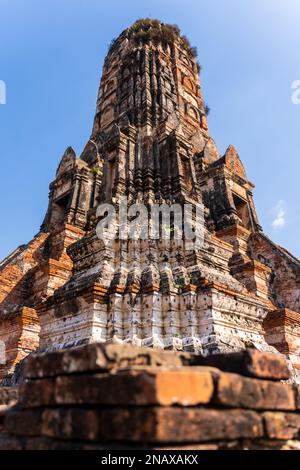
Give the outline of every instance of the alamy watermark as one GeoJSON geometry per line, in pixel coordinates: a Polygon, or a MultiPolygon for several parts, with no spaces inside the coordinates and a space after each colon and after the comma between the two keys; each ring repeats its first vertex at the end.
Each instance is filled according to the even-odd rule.
{"type": "Polygon", "coordinates": [[[6,103],[6,83],[2,80],[0,80],[0,105],[5,105],[6,103]]]}
{"type": "Polygon", "coordinates": [[[300,103],[300,80],[294,80],[292,83],[291,87],[293,91],[291,97],[292,103],[296,105],[299,105],[300,103]]]}
{"type": "Polygon", "coordinates": [[[102,240],[107,244],[112,240],[116,239],[123,240],[173,240],[180,241],[184,240],[189,249],[201,248],[203,246],[204,234],[204,208],[202,204],[192,204],[188,203],[184,204],[157,204],[153,203],[148,205],[136,203],[129,206],[127,197],[121,197],[117,208],[113,204],[107,203],[99,205],[97,209],[97,216],[99,219],[96,230],[98,238],[102,240]]]}

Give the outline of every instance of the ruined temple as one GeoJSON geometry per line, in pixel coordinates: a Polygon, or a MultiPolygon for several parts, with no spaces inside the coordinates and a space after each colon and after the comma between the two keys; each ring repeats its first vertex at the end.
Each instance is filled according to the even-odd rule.
{"type": "Polygon", "coordinates": [[[252,193],[254,187],[247,177],[245,169],[236,149],[230,144],[224,155],[220,154],[208,130],[207,109],[202,96],[196,52],[177,28],[154,20],[139,20],[123,32],[111,45],[104,63],[92,132],[81,155],[77,156],[71,146],[65,151],[50,187],[49,206],[40,231],[28,244],[19,247],[0,264],[0,343],[5,355],[0,371],[1,378],[11,375],[17,364],[33,350],[48,351],[95,342],[125,342],[140,346],[191,351],[201,354],[235,351],[251,347],[263,351],[276,351],[287,356],[295,377],[300,366],[300,261],[283,248],[275,244],[264,234],[256,213],[252,193]],[[196,207],[204,207],[204,241],[200,248],[191,247],[184,239],[179,243],[170,236],[170,241],[145,239],[134,240],[112,239],[106,243],[97,236],[97,207],[103,203],[113,204],[117,208],[125,195],[129,204],[192,204],[196,207]]]}

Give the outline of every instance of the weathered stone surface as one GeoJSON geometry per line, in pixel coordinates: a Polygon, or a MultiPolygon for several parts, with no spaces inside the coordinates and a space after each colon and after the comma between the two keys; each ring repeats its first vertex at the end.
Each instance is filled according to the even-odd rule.
{"type": "Polygon", "coordinates": [[[54,397],[55,395],[55,387],[54,380],[48,379],[38,379],[33,381],[24,383],[25,384],[20,385],[20,393],[19,404],[21,407],[28,408],[44,406],[49,406],[55,403],[54,397]]]}
{"type": "Polygon", "coordinates": [[[181,352],[176,354],[172,352],[162,351],[136,347],[132,347],[132,345],[98,344],[97,343],[68,350],[42,354],[32,355],[26,364],[24,370],[24,376],[28,378],[51,377],[60,375],[99,370],[104,371],[115,369],[119,369],[137,366],[154,366],[179,367],[188,363],[190,355],[181,352]]]}
{"type": "Polygon", "coordinates": [[[25,411],[17,410],[11,411],[5,417],[4,425],[4,429],[5,433],[11,434],[15,436],[23,436],[30,437],[37,436],[41,435],[42,423],[42,410],[33,410],[35,411],[26,410],[25,411]]]}
{"type": "Polygon", "coordinates": [[[296,439],[300,437],[300,414],[289,413],[271,412],[265,412],[263,415],[266,431],[267,437],[273,439],[278,439],[287,440],[296,439]]]}
{"type": "Polygon", "coordinates": [[[290,374],[285,357],[281,355],[276,355],[258,351],[254,349],[247,349],[247,350],[236,352],[237,353],[219,354],[211,355],[206,357],[200,356],[195,356],[191,359],[192,363],[202,365],[209,365],[225,371],[238,373],[243,375],[265,379],[283,380],[289,378],[290,374]]]}
{"type": "Polygon", "coordinates": [[[135,405],[139,406],[144,405],[178,405],[189,406],[208,403],[211,399],[214,391],[213,381],[211,373],[204,371],[189,370],[189,368],[180,370],[159,370],[99,375],[86,375],[63,377],[57,377],[55,387],[55,400],[57,404],[71,405],[78,404],[123,405],[135,405]]]}
{"type": "Polygon", "coordinates": [[[98,431],[99,427],[105,427],[110,425],[109,423],[103,422],[98,412],[94,410],[76,409],[72,410],[56,409],[46,409],[43,414],[42,434],[49,437],[54,438],[76,440],[92,440],[96,441],[98,438],[98,431]]]}
{"type": "Polygon", "coordinates": [[[296,410],[294,389],[292,385],[280,383],[275,383],[271,381],[252,379],[229,373],[221,373],[218,378],[216,397],[219,403],[226,406],[238,407],[253,409],[296,410]]]}
{"type": "Polygon", "coordinates": [[[237,451],[246,450],[261,450],[259,451],[266,450],[274,451],[281,450],[299,450],[299,441],[283,440],[271,440],[266,438],[262,439],[249,440],[249,439],[234,441],[225,441],[218,444],[218,450],[239,450],[237,451]]]}
{"type": "Polygon", "coordinates": [[[95,411],[79,409],[70,409],[66,411],[62,409],[49,409],[44,412],[42,433],[49,437],[55,438],[77,440],[111,440],[127,442],[198,442],[216,439],[226,439],[229,435],[231,439],[242,438],[254,438],[263,436],[263,428],[261,418],[257,413],[246,410],[218,410],[191,408],[148,407],[127,409],[121,408],[113,408],[101,411],[95,411]]]}
{"type": "Polygon", "coordinates": [[[19,388],[17,387],[0,387],[0,411],[6,410],[9,407],[14,406],[17,402],[19,395],[19,388]]]}
{"type": "Polygon", "coordinates": [[[51,439],[44,437],[39,438],[32,438],[26,439],[25,445],[26,445],[25,450],[49,450],[60,451],[91,450],[95,451],[108,450],[126,450],[131,449],[127,446],[117,445],[112,445],[106,444],[102,445],[98,443],[86,442],[74,442],[58,440],[51,439]]]}
{"type": "Polygon", "coordinates": [[[0,437],[4,430],[4,424],[6,412],[11,408],[17,404],[19,395],[19,391],[17,387],[0,387],[0,437]]]}

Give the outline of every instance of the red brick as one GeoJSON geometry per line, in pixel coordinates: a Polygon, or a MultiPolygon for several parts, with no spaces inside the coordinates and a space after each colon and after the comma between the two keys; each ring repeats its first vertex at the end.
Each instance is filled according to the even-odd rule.
{"type": "Polygon", "coordinates": [[[19,388],[17,387],[0,387],[0,408],[9,406],[13,406],[17,403],[19,394],[19,388]]]}
{"type": "Polygon", "coordinates": [[[289,384],[278,383],[270,381],[253,379],[230,373],[220,373],[217,382],[217,388],[216,399],[218,403],[226,406],[254,409],[295,410],[295,396],[293,386],[289,384]]]}
{"type": "Polygon", "coordinates": [[[4,429],[6,433],[18,436],[27,437],[38,436],[41,434],[42,422],[42,412],[39,410],[29,411],[13,410],[15,411],[10,410],[7,414],[5,418],[4,425],[4,429]]]}
{"type": "Polygon", "coordinates": [[[57,404],[91,404],[95,403],[105,405],[169,405],[176,404],[188,406],[208,403],[213,395],[214,387],[211,373],[205,370],[201,371],[190,368],[184,368],[179,370],[166,370],[158,369],[150,371],[133,371],[125,373],[70,376],[64,376],[56,378],[56,387],[55,396],[57,404]]]}
{"type": "Polygon", "coordinates": [[[54,404],[54,379],[36,379],[23,384],[20,387],[20,393],[19,406],[26,408],[31,408],[43,406],[48,406],[54,404]]]}
{"type": "Polygon", "coordinates": [[[100,442],[113,441],[125,442],[178,443],[199,442],[222,439],[255,438],[263,436],[263,430],[261,418],[256,412],[245,410],[218,410],[195,408],[163,407],[151,407],[127,409],[117,407],[100,411],[79,409],[50,409],[45,411],[43,419],[43,435],[54,438],[76,440],[99,440],[100,442]]]}
{"type": "Polygon", "coordinates": [[[272,439],[284,439],[286,440],[300,438],[300,415],[295,413],[266,412],[263,415],[267,436],[272,439]]]}
{"type": "Polygon", "coordinates": [[[135,366],[154,366],[177,367],[187,364],[190,357],[190,354],[155,350],[147,348],[134,347],[130,345],[103,344],[95,343],[88,345],[68,350],[32,355],[27,361],[24,370],[24,377],[31,378],[52,377],[62,375],[82,372],[99,371],[108,371],[114,369],[122,369],[135,366]]]}
{"type": "Polygon", "coordinates": [[[284,356],[271,353],[260,352],[254,349],[248,349],[243,351],[231,353],[211,355],[206,357],[200,356],[194,356],[191,358],[191,362],[196,365],[205,365],[218,368],[224,371],[233,372],[252,377],[264,379],[282,380],[290,378],[290,375],[286,360],[284,356]]]}
{"type": "Polygon", "coordinates": [[[99,426],[106,426],[106,424],[100,420],[97,411],[93,410],[84,410],[76,409],[72,410],[56,409],[46,409],[43,414],[42,434],[51,438],[83,440],[97,440],[98,430],[99,426]]]}

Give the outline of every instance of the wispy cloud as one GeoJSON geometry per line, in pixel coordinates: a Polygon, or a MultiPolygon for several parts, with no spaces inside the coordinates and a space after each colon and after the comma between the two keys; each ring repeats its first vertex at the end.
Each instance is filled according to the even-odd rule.
{"type": "Polygon", "coordinates": [[[274,211],[275,217],[272,223],[273,228],[275,229],[279,229],[283,228],[286,224],[286,205],[284,201],[283,200],[279,200],[277,204],[274,208],[274,211]]]}

